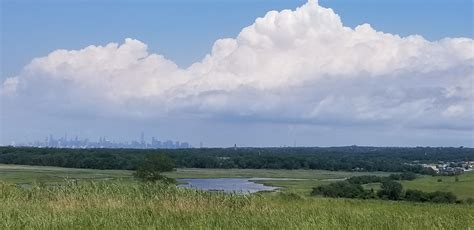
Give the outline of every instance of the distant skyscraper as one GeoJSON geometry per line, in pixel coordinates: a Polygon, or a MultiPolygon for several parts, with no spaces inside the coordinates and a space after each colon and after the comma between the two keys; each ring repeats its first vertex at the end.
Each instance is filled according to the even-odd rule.
{"type": "Polygon", "coordinates": [[[51,133],[49,136],[49,146],[53,146],[54,142],[53,144],[53,137],[51,133]]]}
{"type": "Polygon", "coordinates": [[[175,141],[169,140],[163,142],[154,137],[151,138],[151,142],[146,142],[144,133],[142,132],[140,136],[140,140],[134,140],[129,142],[125,141],[118,142],[116,141],[107,139],[105,136],[99,136],[99,141],[90,141],[88,138],[82,139],[77,136],[67,137],[67,134],[66,134],[55,140],[52,134],[45,137],[44,141],[32,141],[34,142],[15,144],[21,146],[43,147],[62,148],[131,148],[144,149],[148,148],[152,149],[169,148],[188,148],[192,147],[186,142],[175,141]]]}
{"type": "Polygon", "coordinates": [[[141,132],[141,134],[140,143],[143,148],[145,147],[145,137],[143,132],[141,132]]]}

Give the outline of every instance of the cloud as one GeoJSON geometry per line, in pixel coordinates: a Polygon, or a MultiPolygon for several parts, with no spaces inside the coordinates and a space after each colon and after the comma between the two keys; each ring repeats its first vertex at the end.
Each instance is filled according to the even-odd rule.
{"type": "Polygon", "coordinates": [[[236,119],[286,123],[300,123],[338,125],[388,125],[406,127],[462,129],[474,129],[473,93],[474,41],[469,38],[447,38],[432,42],[418,35],[404,37],[375,30],[368,23],[353,28],[345,27],[339,16],[330,9],[319,6],[316,1],[311,1],[295,10],[271,11],[241,31],[237,37],[216,40],[211,51],[203,60],[183,69],[161,55],[148,53],[146,44],[128,37],[123,44],[111,43],[104,46],[89,46],[80,50],[57,50],[44,57],[34,59],[16,76],[7,79],[3,84],[1,97],[14,103],[26,105],[36,110],[52,110],[62,113],[85,113],[92,115],[112,117],[117,116],[151,118],[173,116],[196,116],[211,119],[236,119]]]}

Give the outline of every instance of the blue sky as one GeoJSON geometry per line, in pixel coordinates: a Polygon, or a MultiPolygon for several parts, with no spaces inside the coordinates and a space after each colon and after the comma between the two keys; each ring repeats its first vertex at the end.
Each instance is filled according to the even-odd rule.
{"type": "MultiPolygon", "coordinates": [[[[80,0],[70,1],[48,0],[1,0],[1,82],[18,74],[34,57],[43,57],[57,49],[76,50],[92,45],[105,45],[111,42],[123,43],[125,38],[134,38],[148,45],[148,53],[157,53],[174,62],[182,69],[202,60],[210,52],[215,41],[221,38],[235,38],[244,27],[252,25],[257,17],[262,17],[270,10],[294,9],[307,1],[260,0],[226,1],[211,0],[203,1],[180,0],[176,1],[132,1],[80,0]]],[[[240,145],[269,146],[291,145],[297,139],[303,145],[345,145],[354,144],[377,145],[468,145],[473,138],[472,130],[429,128],[415,129],[401,127],[397,124],[383,125],[372,124],[362,129],[359,124],[343,129],[340,125],[332,126],[324,123],[345,123],[347,119],[318,118],[309,122],[304,121],[279,123],[274,120],[291,119],[295,117],[269,117],[262,113],[243,118],[231,108],[223,112],[226,116],[212,112],[211,119],[201,120],[189,117],[178,121],[172,117],[148,118],[144,121],[137,118],[117,118],[117,122],[131,124],[117,127],[108,115],[56,115],[52,117],[46,112],[36,111],[33,117],[24,115],[26,106],[20,103],[8,102],[2,108],[2,143],[40,139],[49,133],[61,135],[65,132],[94,137],[104,134],[116,139],[127,139],[137,136],[143,130],[171,138],[191,141],[196,146],[201,140],[212,146],[232,146],[235,142],[240,145]],[[243,129],[240,120],[251,120],[243,126],[255,131],[249,136],[243,129]],[[195,129],[205,130],[201,136],[193,134],[195,129]],[[413,136],[403,136],[408,131],[413,131],[413,136]],[[131,134],[120,130],[133,130],[131,134]]],[[[370,0],[351,1],[335,0],[320,0],[319,4],[324,7],[331,8],[340,16],[344,25],[352,28],[368,22],[374,30],[404,36],[418,34],[430,41],[451,37],[473,38],[473,0],[388,0],[384,1],[370,0]]],[[[462,110],[459,104],[444,104],[445,114],[462,110]]],[[[436,121],[432,122],[447,127],[457,126],[453,120],[436,121]]],[[[461,71],[455,67],[442,73],[461,71]]],[[[33,89],[26,93],[34,96],[33,89]]]]}

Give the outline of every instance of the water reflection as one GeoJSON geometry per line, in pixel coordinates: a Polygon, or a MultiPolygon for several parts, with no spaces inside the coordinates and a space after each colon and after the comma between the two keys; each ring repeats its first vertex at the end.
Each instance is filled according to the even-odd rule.
{"type": "Polygon", "coordinates": [[[187,183],[178,185],[179,187],[186,188],[190,188],[208,191],[218,191],[228,193],[246,194],[253,193],[261,191],[272,191],[277,189],[280,187],[267,186],[262,184],[258,184],[252,181],[254,178],[214,178],[210,179],[179,179],[177,181],[187,183]]]}

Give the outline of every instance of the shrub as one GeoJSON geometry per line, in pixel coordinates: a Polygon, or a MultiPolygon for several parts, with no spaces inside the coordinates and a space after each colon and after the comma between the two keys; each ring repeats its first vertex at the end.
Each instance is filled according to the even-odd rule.
{"type": "Polygon", "coordinates": [[[430,195],[425,192],[417,190],[407,190],[405,193],[405,198],[407,201],[420,202],[424,202],[429,201],[430,197],[428,196],[430,195]]]}
{"type": "Polygon", "coordinates": [[[391,174],[390,176],[389,174],[389,179],[394,180],[401,180],[400,174],[391,174]]]}
{"type": "Polygon", "coordinates": [[[445,192],[437,191],[435,192],[429,193],[430,202],[439,203],[455,203],[457,199],[457,197],[451,192],[445,192]]]}
{"type": "Polygon", "coordinates": [[[397,182],[389,180],[385,180],[387,181],[382,182],[381,189],[378,193],[378,195],[380,198],[392,200],[399,200],[402,196],[403,188],[401,184],[397,182]]]}
{"type": "Polygon", "coordinates": [[[313,188],[312,195],[322,195],[328,197],[333,197],[356,198],[363,198],[367,196],[362,186],[357,184],[353,184],[346,181],[339,181],[341,182],[337,182],[326,185],[324,185],[313,188]]]}
{"type": "Polygon", "coordinates": [[[401,174],[400,173],[401,180],[409,180],[409,181],[413,180],[417,178],[417,175],[415,173],[411,172],[405,172],[401,174]]]}
{"type": "Polygon", "coordinates": [[[166,183],[173,183],[176,181],[161,174],[164,172],[174,171],[175,166],[174,162],[165,154],[151,154],[146,156],[144,161],[138,168],[134,175],[136,177],[143,180],[148,181],[162,181],[166,183]]]}

